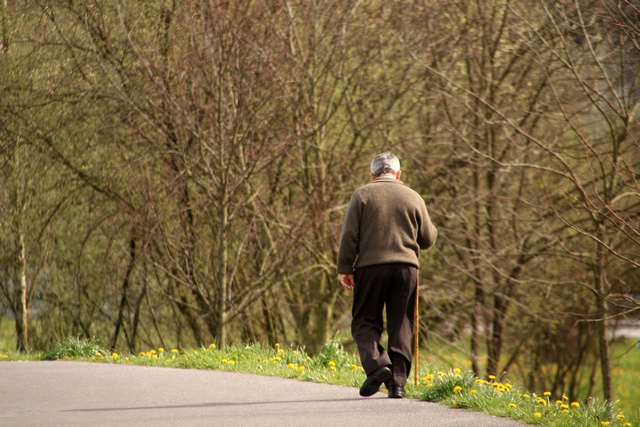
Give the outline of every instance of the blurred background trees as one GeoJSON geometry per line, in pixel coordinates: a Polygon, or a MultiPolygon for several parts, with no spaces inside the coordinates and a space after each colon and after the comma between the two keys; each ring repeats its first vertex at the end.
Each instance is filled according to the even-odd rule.
{"type": "Polygon", "coordinates": [[[149,346],[184,346],[235,341],[292,342],[314,351],[350,325],[350,298],[338,285],[334,266],[342,216],[352,190],[368,181],[368,164],[374,154],[391,149],[402,159],[404,181],[424,195],[440,234],[437,247],[423,255],[421,334],[428,339],[463,343],[476,375],[517,373],[529,388],[569,392],[578,399],[597,392],[612,400],[609,346],[617,321],[639,317],[640,148],[637,117],[640,32],[638,7],[626,0],[391,2],[330,1],[230,2],[169,1],[125,2],[24,0],[3,2],[0,8],[0,245],[0,313],[13,319],[19,351],[44,348],[67,336],[97,337],[112,348],[134,352],[149,346]]]}

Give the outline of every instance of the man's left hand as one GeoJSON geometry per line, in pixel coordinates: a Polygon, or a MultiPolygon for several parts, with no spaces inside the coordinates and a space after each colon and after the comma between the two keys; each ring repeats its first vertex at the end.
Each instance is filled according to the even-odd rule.
{"type": "Polygon", "coordinates": [[[355,285],[354,280],[354,275],[352,274],[340,274],[339,276],[341,285],[347,289],[347,290],[352,291],[355,285]]]}

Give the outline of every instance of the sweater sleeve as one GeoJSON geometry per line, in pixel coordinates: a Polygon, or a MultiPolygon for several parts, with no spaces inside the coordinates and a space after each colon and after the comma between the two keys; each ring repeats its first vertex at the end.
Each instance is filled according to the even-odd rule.
{"type": "Polygon", "coordinates": [[[420,248],[424,250],[434,245],[437,238],[438,232],[436,228],[433,224],[425,204],[423,201],[422,211],[420,216],[421,220],[419,227],[419,233],[417,237],[417,242],[420,248]]]}
{"type": "Polygon", "coordinates": [[[354,270],[354,266],[358,255],[358,251],[360,234],[360,205],[355,193],[351,198],[346,211],[341,234],[337,262],[337,270],[339,274],[353,274],[354,270]]]}

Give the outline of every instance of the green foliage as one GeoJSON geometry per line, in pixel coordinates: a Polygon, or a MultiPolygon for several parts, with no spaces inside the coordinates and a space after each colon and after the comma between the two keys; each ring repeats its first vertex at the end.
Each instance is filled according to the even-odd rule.
{"type": "Polygon", "coordinates": [[[43,359],[48,360],[55,360],[71,358],[71,359],[84,358],[105,357],[111,354],[110,352],[101,347],[98,343],[93,340],[82,340],[78,338],[70,337],[58,344],[49,352],[44,355],[43,359]]]}

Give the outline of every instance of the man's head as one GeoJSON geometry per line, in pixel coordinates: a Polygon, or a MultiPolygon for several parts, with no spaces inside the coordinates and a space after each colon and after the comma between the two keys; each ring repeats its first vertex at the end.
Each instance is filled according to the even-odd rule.
{"type": "Polygon", "coordinates": [[[391,174],[398,175],[400,171],[400,163],[398,158],[393,154],[389,152],[387,152],[380,154],[376,155],[372,161],[370,169],[372,177],[377,177],[384,174],[391,174]]]}

